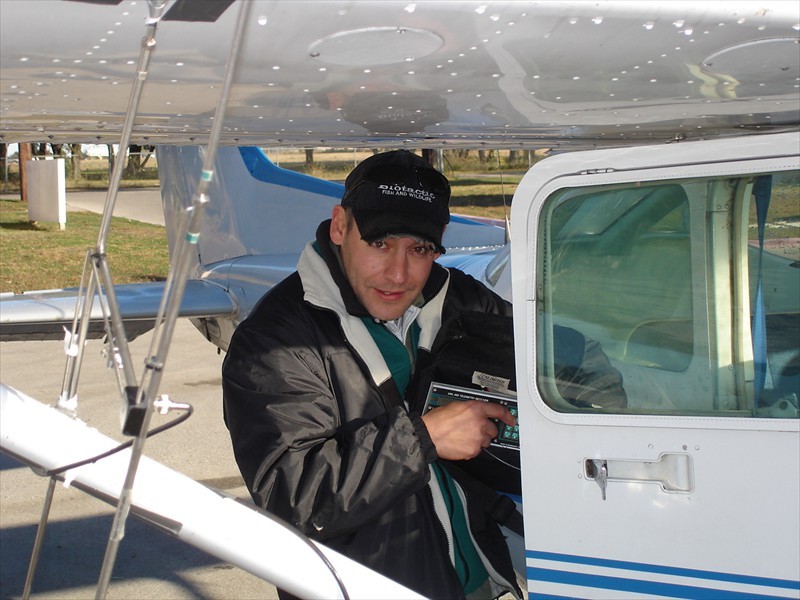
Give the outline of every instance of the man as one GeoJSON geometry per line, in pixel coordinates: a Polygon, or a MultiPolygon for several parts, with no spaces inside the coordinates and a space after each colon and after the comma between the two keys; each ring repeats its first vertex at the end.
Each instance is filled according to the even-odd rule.
{"type": "Polygon", "coordinates": [[[433,262],[443,251],[442,236],[449,219],[449,185],[446,178],[413,153],[398,150],[364,159],[346,179],[344,196],[301,255],[297,271],[266,294],[234,334],[223,367],[224,407],[236,460],[255,502],[326,545],[430,598],[494,598],[508,591],[519,594],[505,541],[482,493],[473,493],[473,483],[449,463],[476,456],[499,433],[493,419],[514,425],[514,417],[502,406],[474,401],[453,403],[422,415],[413,380],[415,372],[428,361],[440,330],[465,310],[510,315],[509,305],[471,277],[433,262]]]}

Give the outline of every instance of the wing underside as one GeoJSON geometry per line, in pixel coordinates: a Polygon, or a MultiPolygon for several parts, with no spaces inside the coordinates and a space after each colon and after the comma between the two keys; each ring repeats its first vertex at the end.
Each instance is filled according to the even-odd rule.
{"type": "MultiPolygon", "coordinates": [[[[222,144],[311,147],[524,148],[588,148],[795,129],[798,123],[797,3],[790,2],[666,2],[516,2],[368,1],[350,2],[254,0],[242,3],[177,1],[169,5],[159,28],[133,137],[136,144],[203,144],[211,130],[223,71],[240,8],[249,10],[222,138],[222,144]]],[[[118,143],[129,85],[136,77],[136,63],[148,2],[80,2],[4,0],[0,3],[0,96],[3,118],[0,142],[118,143]]]]}

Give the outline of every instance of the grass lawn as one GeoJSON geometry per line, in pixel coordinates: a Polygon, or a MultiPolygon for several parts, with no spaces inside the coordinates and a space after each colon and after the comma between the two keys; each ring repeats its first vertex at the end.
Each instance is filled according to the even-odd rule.
{"type": "MultiPolygon", "coordinates": [[[[27,205],[21,201],[1,199],[0,204],[0,292],[16,292],[78,286],[87,250],[95,246],[101,219],[99,214],[80,212],[70,212],[65,230],[60,230],[58,223],[32,223],[28,221],[27,205]]],[[[146,282],[165,278],[169,267],[166,232],[163,227],[114,217],[106,249],[115,283],[146,282]]]]}

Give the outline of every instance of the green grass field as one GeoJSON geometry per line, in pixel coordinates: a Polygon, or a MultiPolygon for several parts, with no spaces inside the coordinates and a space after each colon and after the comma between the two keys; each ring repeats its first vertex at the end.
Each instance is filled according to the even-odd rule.
{"type": "MultiPolygon", "coordinates": [[[[16,292],[77,286],[79,284],[87,250],[95,246],[101,218],[98,214],[82,212],[70,212],[67,227],[62,231],[57,223],[29,223],[27,212],[27,205],[20,200],[0,200],[0,292],[16,292]]],[[[166,277],[169,265],[166,230],[162,227],[114,217],[106,249],[115,283],[130,283],[158,280],[166,277]]]]}

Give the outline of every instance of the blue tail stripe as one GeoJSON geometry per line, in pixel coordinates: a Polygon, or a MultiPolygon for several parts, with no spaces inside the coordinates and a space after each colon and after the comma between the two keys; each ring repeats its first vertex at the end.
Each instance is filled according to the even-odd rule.
{"type": "Polygon", "coordinates": [[[282,168],[272,163],[263,151],[256,147],[240,147],[239,150],[244,162],[252,176],[260,181],[265,181],[330,197],[341,198],[345,187],[341,183],[332,182],[282,168]]]}

